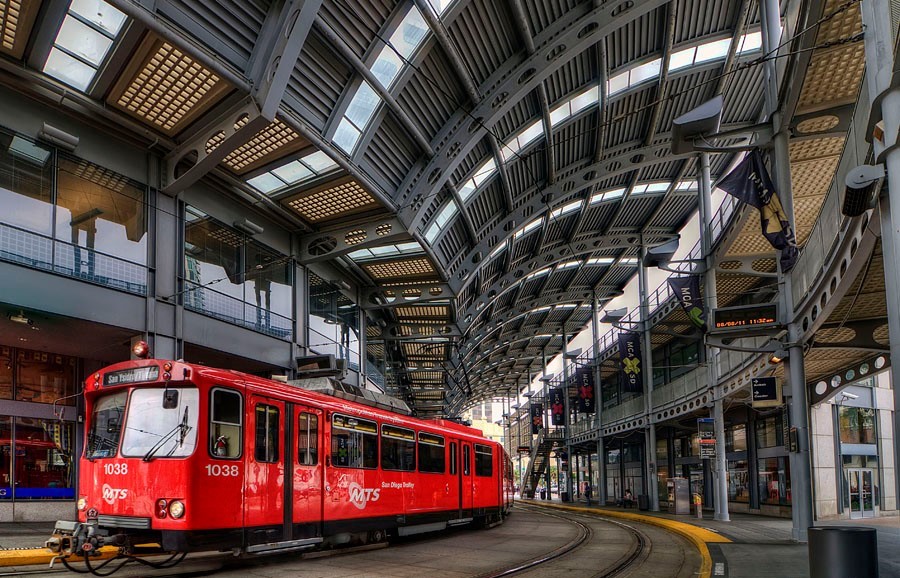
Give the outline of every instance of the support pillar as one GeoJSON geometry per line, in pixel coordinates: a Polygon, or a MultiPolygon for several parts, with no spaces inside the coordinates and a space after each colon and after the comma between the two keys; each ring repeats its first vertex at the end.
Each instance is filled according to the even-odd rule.
{"type": "MultiPolygon", "coordinates": [[[[652,400],[653,384],[652,346],[650,331],[649,292],[646,267],[641,263],[639,267],[639,294],[643,360],[643,379],[645,406],[645,413],[648,424],[645,434],[645,474],[646,482],[645,486],[649,501],[649,507],[651,511],[659,511],[658,493],[656,489],[656,428],[653,419],[653,404],[652,400]]],[[[646,256],[648,248],[644,245],[642,249],[642,257],[646,256]]]]}
{"type": "Polygon", "coordinates": [[[598,468],[599,486],[597,489],[597,497],[600,505],[605,505],[608,499],[607,486],[607,472],[604,440],[602,434],[597,441],[598,463],[598,468]]]}
{"type": "Polygon", "coordinates": [[[600,312],[600,303],[595,292],[592,302],[592,323],[593,353],[595,388],[595,425],[598,437],[597,443],[599,487],[595,488],[595,494],[600,505],[605,505],[607,497],[606,474],[606,466],[602,428],[602,387],[600,371],[600,366],[597,359],[600,354],[600,330],[599,326],[600,312]]]}
{"type": "Polygon", "coordinates": [[[570,363],[567,357],[568,338],[564,326],[562,347],[563,355],[563,377],[562,381],[564,408],[564,436],[567,459],[566,476],[566,491],[570,500],[574,500],[572,474],[574,459],[572,452],[571,439],[571,418],[568,381],[570,363]]]}

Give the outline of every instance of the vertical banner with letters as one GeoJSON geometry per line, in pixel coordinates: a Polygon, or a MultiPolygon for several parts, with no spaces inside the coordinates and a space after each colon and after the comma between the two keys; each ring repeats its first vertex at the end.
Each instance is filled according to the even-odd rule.
{"type": "Polygon", "coordinates": [[[595,389],[593,368],[589,367],[582,367],[575,371],[575,381],[577,389],[577,411],[580,413],[595,413],[595,389]]]}
{"type": "Polygon", "coordinates": [[[641,334],[637,332],[620,332],[618,335],[618,342],[621,361],[621,373],[623,381],[623,391],[628,392],[639,393],[643,392],[643,384],[641,372],[642,361],[641,342],[641,334]]]}
{"type": "Polygon", "coordinates": [[[541,428],[543,428],[543,403],[531,403],[531,430],[532,434],[538,434],[541,428]]]}
{"type": "Polygon", "coordinates": [[[562,388],[554,388],[549,390],[549,400],[553,425],[565,425],[564,394],[562,388]]]}
{"type": "Polygon", "coordinates": [[[707,325],[707,318],[700,290],[700,277],[697,275],[691,275],[686,277],[669,277],[668,282],[669,286],[679,301],[683,309],[686,313],[693,324],[705,332],[707,325]]]}

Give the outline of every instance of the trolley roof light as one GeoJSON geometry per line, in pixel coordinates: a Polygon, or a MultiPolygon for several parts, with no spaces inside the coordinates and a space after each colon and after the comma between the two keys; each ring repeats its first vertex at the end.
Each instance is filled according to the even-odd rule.
{"type": "Polygon", "coordinates": [[[132,353],[137,357],[141,359],[146,359],[150,357],[151,351],[148,343],[142,340],[136,343],[132,348],[132,353]]]}

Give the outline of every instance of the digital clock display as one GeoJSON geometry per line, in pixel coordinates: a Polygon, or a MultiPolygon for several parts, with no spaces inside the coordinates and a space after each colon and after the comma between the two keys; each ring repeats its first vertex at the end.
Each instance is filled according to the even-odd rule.
{"type": "Polygon", "coordinates": [[[148,366],[109,372],[104,375],[103,386],[113,386],[132,383],[156,381],[159,375],[159,366],[148,366]]]}
{"type": "Polygon", "coordinates": [[[713,312],[714,323],[713,326],[716,329],[736,329],[766,326],[773,326],[778,324],[777,307],[775,304],[763,304],[759,305],[716,309],[713,312]]]}

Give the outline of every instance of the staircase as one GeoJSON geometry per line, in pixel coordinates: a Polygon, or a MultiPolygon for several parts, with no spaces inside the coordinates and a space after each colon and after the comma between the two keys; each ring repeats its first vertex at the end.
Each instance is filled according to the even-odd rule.
{"type": "Polygon", "coordinates": [[[548,433],[546,428],[542,428],[534,442],[531,449],[531,458],[524,476],[526,480],[522,495],[527,498],[535,498],[535,490],[542,476],[546,473],[548,466],[550,453],[553,447],[559,445],[564,442],[562,435],[555,432],[548,433]]]}

